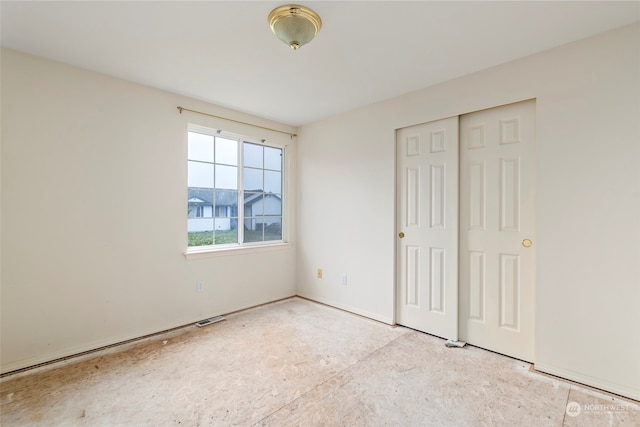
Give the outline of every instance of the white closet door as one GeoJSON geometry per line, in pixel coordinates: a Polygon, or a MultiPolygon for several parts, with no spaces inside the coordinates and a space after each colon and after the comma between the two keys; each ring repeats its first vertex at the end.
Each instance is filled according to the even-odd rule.
{"type": "Polygon", "coordinates": [[[534,207],[535,101],[527,101],[460,116],[460,339],[474,345],[530,362],[534,362],[535,264],[534,207]]]}
{"type": "Polygon", "coordinates": [[[397,323],[444,338],[456,340],[458,331],[458,166],[458,118],[454,117],[398,130],[396,135],[397,153],[397,283],[397,323]]]}

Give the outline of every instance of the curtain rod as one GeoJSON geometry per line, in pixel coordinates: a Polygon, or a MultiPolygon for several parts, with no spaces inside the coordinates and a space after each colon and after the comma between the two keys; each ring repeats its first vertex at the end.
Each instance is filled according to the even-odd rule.
{"type": "Polygon", "coordinates": [[[280,133],[288,135],[292,138],[297,136],[297,134],[275,129],[241,121],[236,120],[223,117],[207,113],[178,106],[177,108],[180,114],[184,111],[190,112],[203,115],[220,119],[236,123],[250,126],[266,130],[280,133]]]}

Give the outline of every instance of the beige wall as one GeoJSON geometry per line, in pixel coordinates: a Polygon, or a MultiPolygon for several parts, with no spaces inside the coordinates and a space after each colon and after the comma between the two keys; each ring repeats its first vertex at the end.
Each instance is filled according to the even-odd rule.
{"type": "Polygon", "coordinates": [[[640,184],[640,68],[640,32],[637,24],[471,75],[301,127],[298,147],[299,229],[297,286],[298,294],[388,322],[394,321],[394,250],[395,238],[394,129],[532,98],[537,98],[537,201],[536,218],[537,278],[536,303],[536,368],[631,397],[640,398],[640,184]],[[315,278],[315,268],[324,268],[324,279],[315,278]],[[348,286],[340,285],[339,276],[348,274],[348,286]]]}
{"type": "MultiPolygon", "coordinates": [[[[281,250],[211,258],[185,259],[186,239],[186,129],[189,122],[288,144],[288,159],[295,159],[295,143],[288,137],[188,113],[178,114],[177,105],[290,131],[295,129],[193,100],[3,49],[2,54],[2,224],[1,354],[3,372],[285,297],[295,294],[294,272],[295,256],[293,245],[281,250]],[[204,292],[196,293],[196,281],[204,280],[204,292]]],[[[291,206],[295,207],[295,188],[291,189],[291,206]]]]}

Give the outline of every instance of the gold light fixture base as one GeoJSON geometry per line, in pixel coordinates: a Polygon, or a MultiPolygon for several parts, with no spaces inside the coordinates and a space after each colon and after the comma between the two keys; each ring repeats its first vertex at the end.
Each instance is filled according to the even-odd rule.
{"type": "Polygon", "coordinates": [[[268,16],[268,21],[271,29],[278,38],[294,50],[298,49],[305,44],[309,43],[321,29],[322,22],[318,14],[312,10],[304,6],[293,4],[278,7],[272,10],[268,16]]]}

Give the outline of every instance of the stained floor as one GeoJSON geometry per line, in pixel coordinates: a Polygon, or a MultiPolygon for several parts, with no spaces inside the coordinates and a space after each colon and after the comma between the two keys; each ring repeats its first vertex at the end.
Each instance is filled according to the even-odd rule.
{"type": "Polygon", "coordinates": [[[640,426],[640,404],[532,372],[529,364],[470,346],[461,349],[444,347],[444,340],[401,327],[392,327],[299,298],[293,298],[228,316],[226,321],[201,328],[189,327],[136,344],[18,376],[4,378],[0,384],[0,419],[2,426],[436,426],[640,426]]]}

